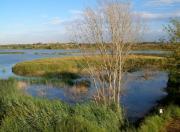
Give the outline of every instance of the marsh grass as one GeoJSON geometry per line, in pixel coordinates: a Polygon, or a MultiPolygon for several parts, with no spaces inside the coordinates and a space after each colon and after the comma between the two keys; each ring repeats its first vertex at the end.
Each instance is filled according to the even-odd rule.
{"type": "MultiPolygon", "coordinates": [[[[175,118],[180,117],[180,107],[176,104],[175,100],[179,97],[179,70],[178,65],[174,65],[176,66],[170,68],[170,77],[167,90],[169,94],[166,102],[167,104],[163,107],[164,113],[160,115],[158,112],[159,108],[160,107],[156,108],[156,111],[144,119],[140,124],[138,128],[126,122],[121,110],[117,110],[114,106],[108,107],[97,105],[92,102],[87,102],[83,104],[79,104],[72,106],[57,100],[40,99],[25,95],[17,89],[17,83],[14,79],[6,80],[0,80],[0,131],[4,132],[13,131],[17,132],[22,131],[61,131],[65,132],[74,131],[97,132],[95,131],[104,132],[114,131],[141,132],[154,132],[165,131],[167,125],[171,120],[175,118]]],[[[72,73],[79,73],[83,72],[80,66],[75,63],[71,58],[57,58],[53,59],[47,59],[37,60],[30,62],[24,62],[17,65],[16,70],[20,70],[22,74],[31,75],[36,75],[40,76],[50,74],[48,76],[52,77],[56,76],[61,79],[62,75],[54,75],[59,67],[59,73],[70,71],[72,72],[68,73],[64,73],[65,76],[71,76],[72,80],[77,77],[71,74],[72,73]],[[37,70],[45,70],[40,72],[44,74],[36,74],[37,70]],[[53,67],[57,64],[57,67],[53,67]]],[[[139,67],[148,63],[155,65],[159,65],[162,69],[162,65],[167,64],[166,60],[160,58],[156,58],[146,57],[149,58],[145,61],[143,57],[138,59],[139,67]]],[[[133,62],[129,62],[133,68],[136,66],[133,62]]],[[[178,57],[174,59],[179,64],[178,57]]],[[[134,55],[131,59],[137,58],[134,55]]],[[[48,80],[42,80],[45,82],[48,80]]]]}
{"type": "MultiPolygon", "coordinates": [[[[62,76],[57,73],[66,73],[70,72],[73,73],[77,73],[79,69],[78,70],[78,66],[74,60],[68,57],[65,59],[59,58],[43,59],[31,61],[24,62],[16,64],[13,68],[13,72],[19,75],[28,76],[47,76],[45,77],[49,76],[47,75],[52,76],[53,74],[57,76],[62,76]]],[[[67,73],[66,75],[68,75],[67,73]]]]}
{"type": "Polygon", "coordinates": [[[89,132],[100,131],[107,132],[111,131],[142,132],[155,132],[164,131],[165,127],[168,123],[170,121],[174,118],[180,117],[180,107],[175,105],[171,105],[164,107],[163,106],[164,112],[161,116],[158,112],[155,112],[151,115],[145,118],[138,128],[126,122],[121,110],[114,109],[114,105],[108,108],[104,106],[98,106],[92,102],[88,102],[83,104],[78,104],[71,106],[67,104],[57,100],[40,99],[25,95],[19,90],[17,88],[17,82],[12,79],[6,81],[0,80],[0,126],[0,131],[7,132],[12,130],[16,132],[21,131],[61,131],[65,132],[74,131],[78,132],[82,131],[89,132]]]}
{"type": "MultiPolygon", "coordinates": [[[[13,72],[16,74],[24,76],[42,76],[51,77],[56,76],[54,77],[59,77],[64,76],[62,77],[68,76],[72,77],[76,76],[83,74],[85,74],[88,69],[84,69],[84,67],[87,67],[85,62],[84,62],[82,57],[76,57],[76,59],[73,57],[67,57],[65,58],[59,58],[43,59],[35,60],[31,61],[23,62],[16,64],[13,68],[13,72]]],[[[151,56],[137,55],[130,55],[127,63],[126,66],[129,69],[134,69],[134,67],[141,69],[145,64],[154,65],[161,67],[165,64],[166,60],[164,57],[151,56]]],[[[95,60],[99,59],[99,64],[96,63],[96,65],[100,65],[101,61],[101,60],[98,56],[94,56],[89,58],[91,62],[91,63],[95,63],[94,59],[95,60]]]]}
{"type": "Polygon", "coordinates": [[[6,132],[11,131],[17,132],[22,131],[61,131],[65,132],[74,131],[80,132],[81,131],[85,131],[89,132],[96,131],[118,131],[123,124],[123,117],[121,111],[115,111],[111,108],[109,108],[102,106],[98,106],[91,102],[85,104],[70,106],[60,101],[56,100],[52,100],[33,98],[30,96],[24,95],[21,91],[17,89],[17,82],[12,79],[4,81],[0,80],[0,125],[0,131],[6,132]]]}

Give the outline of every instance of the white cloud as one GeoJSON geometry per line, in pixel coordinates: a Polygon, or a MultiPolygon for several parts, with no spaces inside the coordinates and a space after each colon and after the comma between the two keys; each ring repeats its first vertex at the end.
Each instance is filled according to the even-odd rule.
{"type": "Polygon", "coordinates": [[[83,11],[81,10],[69,10],[70,15],[71,13],[71,18],[68,19],[71,20],[80,19],[82,17],[83,13],[83,11]]]}
{"type": "Polygon", "coordinates": [[[145,4],[150,5],[156,6],[165,5],[171,5],[175,4],[180,3],[180,0],[150,0],[145,4]]]}
{"type": "Polygon", "coordinates": [[[79,10],[70,10],[69,12],[74,15],[79,15],[83,14],[83,11],[79,10]]]}
{"type": "Polygon", "coordinates": [[[34,31],[36,30],[29,31],[18,33],[9,33],[3,34],[5,33],[1,34],[0,32],[0,44],[13,44],[17,43],[18,44],[31,43],[44,42],[42,43],[51,42],[68,42],[68,37],[65,31],[59,29],[55,30],[45,29],[44,30],[40,30],[34,31]]]}
{"type": "Polygon", "coordinates": [[[135,12],[135,15],[137,15],[141,17],[142,19],[147,20],[165,20],[170,18],[179,17],[180,17],[180,9],[179,11],[168,13],[158,13],[144,12],[135,12]]]}
{"type": "Polygon", "coordinates": [[[52,18],[49,22],[49,24],[56,25],[58,25],[62,23],[63,22],[59,17],[56,17],[52,18]]]}

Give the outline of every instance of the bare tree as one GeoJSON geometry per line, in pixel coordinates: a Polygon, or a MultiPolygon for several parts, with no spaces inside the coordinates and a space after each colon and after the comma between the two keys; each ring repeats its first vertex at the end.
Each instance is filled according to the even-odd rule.
{"type": "Polygon", "coordinates": [[[137,40],[137,39],[140,34],[142,28],[141,27],[140,21],[138,17],[134,15],[132,11],[130,2],[117,0],[99,0],[97,8],[88,8],[84,10],[82,19],[80,17],[80,21],[76,21],[74,33],[74,37],[82,52],[83,63],[85,68],[93,82],[95,88],[96,88],[97,92],[94,96],[95,103],[100,103],[106,105],[117,104],[118,107],[120,103],[120,96],[123,86],[125,80],[124,76],[126,71],[126,62],[131,50],[132,46],[137,40]],[[93,50],[87,49],[87,45],[91,45],[93,48],[93,50]]]}

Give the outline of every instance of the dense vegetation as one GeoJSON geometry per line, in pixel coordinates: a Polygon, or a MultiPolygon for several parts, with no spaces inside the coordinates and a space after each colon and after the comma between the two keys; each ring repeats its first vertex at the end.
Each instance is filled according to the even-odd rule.
{"type": "Polygon", "coordinates": [[[180,19],[178,18],[173,18],[173,20],[172,18],[167,26],[164,27],[166,28],[164,28],[166,32],[167,32],[169,36],[169,40],[171,43],[175,43],[180,42],[180,19]]]}

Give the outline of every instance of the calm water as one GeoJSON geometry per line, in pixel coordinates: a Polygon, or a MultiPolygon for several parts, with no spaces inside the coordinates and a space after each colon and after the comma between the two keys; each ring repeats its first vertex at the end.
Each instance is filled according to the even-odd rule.
{"type": "Polygon", "coordinates": [[[12,67],[17,63],[25,61],[37,59],[44,58],[62,57],[67,56],[69,54],[79,52],[79,50],[0,50],[0,53],[3,52],[22,52],[25,54],[0,54],[0,75],[0,79],[6,79],[10,77],[15,76],[12,72],[12,67]]]}
{"type": "MultiPolygon", "coordinates": [[[[165,91],[164,93],[164,88],[167,88],[168,74],[164,72],[155,72],[151,75],[149,75],[149,78],[144,79],[144,73],[141,71],[138,72],[128,73],[127,78],[128,81],[126,82],[124,92],[121,98],[121,102],[124,107],[124,108],[129,119],[134,120],[138,119],[142,117],[154,106],[155,106],[157,101],[161,99],[167,95],[165,91]]],[[[44,98],[54,99],[58,99],[62,100],[71,104],[78,103],[76,102],[81,103],[91,98],[95,90],[92,86],[89,88],[85,88],[65,87],[61,87],[51,84],[32,84],[28,85],[28,83],[25,90],[26,93],[37,97],[44,98]]]]}
{"type": "MultiPolygon", "coordinates": [[[[140,72],[128,73],[127,76],[127,83],[126,81],[124,92],[121,98],[122,105],[123,105],[128,117],[132,120],[135,120],[139,118],[144,116],[152,107],[156,105],[157,100],[159,100],[167,94],[162,90],[166,87],[168,79],[168,74],[164,72],[148,72],[149,76],[145,77],[145,71],[138,71],[140,72]]],[[[92,86],[89,88],[63,87],[55,85],[51,83],[45,85],[40,83],[38,84],[32,84],[21,81],[25,89],[24,91],[28,94],[38,97],[43,98],[56,99],[60,99],[66,102],[73,104],[77,102],[82,102],[86,100],[90,99],[95,90],[92,86]]],[[[71,53],[78,54],[79,50],[0,50],[0,52],[24,52],[24,54],[0,54],[0,79],[6,79],[10,77],[18,77],[12,73],[12,68],[16,63],[24,61],[42,58],[62,57],[71,55],[71,53]]],[[[152,51],[150,52],[147,51],[146,54],[152,54],[152,51]]],[[[137,53],[141,53],[141,51],[134,51],[137,53]]]]}

